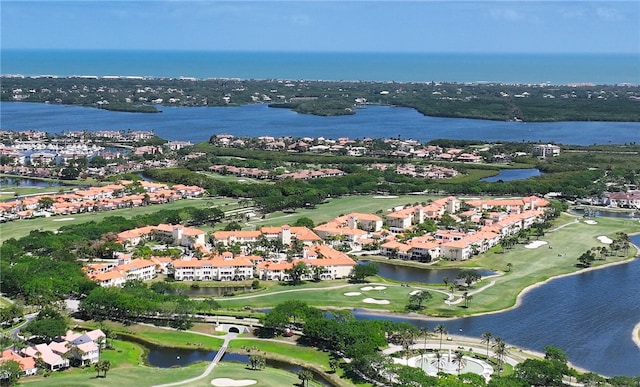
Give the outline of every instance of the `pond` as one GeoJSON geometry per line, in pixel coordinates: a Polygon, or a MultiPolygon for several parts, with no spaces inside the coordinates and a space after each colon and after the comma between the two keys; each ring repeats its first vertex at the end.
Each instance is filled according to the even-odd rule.
{"type": "MultiPolygon", "coordinates": [[[[386,279],[390,279],[405,282],[413,282],[433,284],[441,284],[446,277],[453,281],[463,271],[470,269],[459,269],[455,268],[449,269],[441,269],[421,268],[406,266],[400,266],[385,262],[376,262],[379,268],[378,275],[386,279]]],[[[497,273],[489,270],[479,269],[471,270],[484,277],[490,276],[497,273]]],[[[358,264],[368,264],[372,261],[366,260],[359,260],[358,264]]]]}
{"type": "Polygon", "coordinates": [[[486,182],[510,181],[527,179],[531,177],[538,176],[542,174],[539,169],[533,168],[526,169],[501,169],[499,174],[497,175],[481,179],[481,181],[486,182]]]}
{"type": "Polygon", "coordinates": [[[575,208],[570,211],[573,213],[586,216],[595,217],[603,217],[626,218],[636,218],[640,217],[640,212],[636,211],[617,211],[611,210],[604,208],[602,209],[590,207],[584,208],[575,208]]]}
{"type": "Polygon", "coordinates": [[[231,286],[209,287],[200,286],[198,287],[190,287],[184,291],[184,294],[190,297],[194,297],[213,296],[218,297],[231,294],[241,292],[239,293],[250,291],[252,286],[248,285],[246,286],[231,286]]]}
{"type": "MultiPolygon", "coordinates": [[[[160,368],[184,367],[199,361],[210,362],[216,355],[218,351],[212,351],[201,349],[191,349],[166,347],[153,344],[129,336],[123,339],[134,342],[144,347],[148,353],[146,361],[149,365],[160,368]]],[[[266,364],[268,367],[285,370],[292,373],[298,373],[302,368],[300,366],[276,360],[267,359],[266,364]]],[[[226,352],[221,361],[226,362],[233,362],[245,364],[249,364],[249,355],[226,352]]],[[[310,370],[314,376],[314,380],[324,386],[331,386],[331,384],[320,375],[312,370],[310,370]]]]}
{"type": "Polygon", "coordinates": [[[2,177],[0,180],[0,186],[3,189],[14,187],[47,187],[62,186],[61,182],[51,181],[47,181],[36,179],[16,177],[2,177]]]}

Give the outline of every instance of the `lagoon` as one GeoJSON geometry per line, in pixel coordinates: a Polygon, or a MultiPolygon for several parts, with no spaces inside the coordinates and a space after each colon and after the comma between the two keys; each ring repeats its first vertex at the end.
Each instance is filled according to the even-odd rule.
{"type": "Polygon", "coordinates": [[[85,107],[36,103],[2,102],[0,112],[0,120],[3,130],[36,130],[56,134],[68,131],[127,130],[151,130],[164,139],[197,142],[208,141],[211,136],[217,134],[231,134],[235,136],[257,137],[265,135],[278,136],[341,138],[347,136],[352,139],[401,137],[425,142],[441,138],[466,140],[556,143],[581,145],[602,144],[621,144],[637,141],[640,130],[640,122],[562,122],[540,123],[506,122],[424,116],[411,108],[370,105],[357,110],[356,114],[347,116],[323,117],[296,113],[287,109],[270,108],[265,104],[253,104],[235,107],[161,107],[163,113],[151,114],[117,112],[85,107]]]}

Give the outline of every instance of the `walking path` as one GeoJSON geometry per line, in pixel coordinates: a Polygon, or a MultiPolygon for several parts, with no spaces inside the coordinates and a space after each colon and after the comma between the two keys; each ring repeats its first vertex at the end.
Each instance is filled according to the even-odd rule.
{"type": "Polygon", "coordinates": [[[177,386],[192,383],[208,376],[212,372],[214,368],[222,358],[227,348],[228,348],[229,342],[237,336],[237,333],[229,333],[224,336],[224,342],[220,349],[217,352],[214,358],[210,364],[200,376],[177,382],[152,386],[155,387],[164,387],[177,386]]]}

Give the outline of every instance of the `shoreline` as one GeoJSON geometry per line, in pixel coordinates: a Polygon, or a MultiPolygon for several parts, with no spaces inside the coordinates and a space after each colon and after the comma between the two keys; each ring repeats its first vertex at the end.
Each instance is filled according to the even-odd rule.
{"type": "MultiPolygon", "coordinates": [[[[639,255],[619,262],[612,262],[599,266],[586,268],[570,273],[562,274],[548,278],[544,281],[529,285],[522,290],[517,296],[514,305],[506,308],[493,311],[474,313],[465,315],[446,317],[423,314],[419,314],[414,312],[408,313],[401,313],[376,309],[344,307],[324,308],[327,309],[335,309],[358,310],[364,311],[368,314],[372,315],[401,317],[411,319],[424,319],[444,321],[456,319],[494,314],[505,312],[519,307],[522,303],[522,299],[524,295],[533,290],[548,283],[553,280],[574,275],[580,274],[613,266],[630,263],[633,259],[640,259],[639,255]]],[[[640,323],[634,329],[640,334],[640,323]]],[[[640,338],[637,338],[637,343],[640,348],[640,338]]],[[[371,285],[376,285],[377,283],[372,282],[371,285]]],[[[385,283],[379,283],[381,286],[385,283]]]]}
{"type": "Polygon", "coordinates": [[[638,347],[640,350],[640,321],[639,323],[635,325],[634,329],[632,331],[632,339],[634,342],[638,347]]]}

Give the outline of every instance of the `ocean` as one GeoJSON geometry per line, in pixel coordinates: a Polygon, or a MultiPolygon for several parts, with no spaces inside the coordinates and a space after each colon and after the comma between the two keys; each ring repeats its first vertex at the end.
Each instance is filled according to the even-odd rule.
{"type": "Polygon", "coordinates": [[[414,53],[329,53],[287,52],[218,52],[196,51],[123,51],[101,50],[36,50],[4,49],[0,52],[0,74],[20,74],[26,76],[52,75],[57,76],[87,75],[101,76],[188,77],[198,78],[285,79],[370,81],[407,82],[491,82],[529,84],[535,83],[566,84],[582,83],[603,84],[640,84],[640,56],[629,54],[476,54],[414,53]]]}

